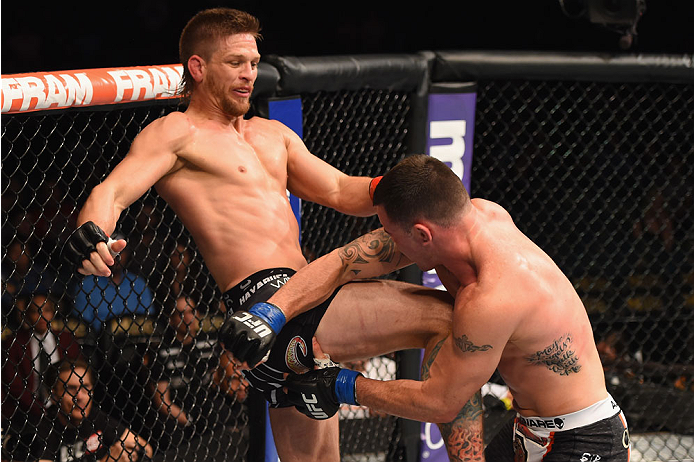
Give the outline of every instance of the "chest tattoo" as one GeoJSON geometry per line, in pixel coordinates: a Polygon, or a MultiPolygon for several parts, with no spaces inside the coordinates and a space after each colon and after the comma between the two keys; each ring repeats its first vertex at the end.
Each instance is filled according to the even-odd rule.
{"type": "Polygon", "coordinates": [[[542,365],[546,367],[551,371],[563,375],[567,375],[579,372],[581,368],[578,358],[572,348],[573,340],[570,334],[565,334],[557,339],[550,345],[544,349],[524,358],[531,364],[536,365],[542,365]]]}

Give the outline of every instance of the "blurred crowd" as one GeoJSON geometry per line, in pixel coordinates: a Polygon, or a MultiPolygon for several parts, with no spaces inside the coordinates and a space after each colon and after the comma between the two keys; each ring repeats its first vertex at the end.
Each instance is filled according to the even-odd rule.
{"type": "Polygon", "coordinates": [[[245,460],[248,446],[247,383],[218,338],[217,332],[225,312],[212,291],[202,289],[211,285],[190,240],[159,241],[144,228],[159,218],[152,207],[145,207],[128,239],[138,235],[117,258],[110,277],[79,276],[60,257],[61,244],[74,227],[74,207],[59,205],[54,188],[34,211],[30,208],[18,218],[5,215],[2,222],[13,224],[3,228],[2,295],[3,317],[2,344],[2,460],[103,460],[107,455],[115,460],[245,460]]]}

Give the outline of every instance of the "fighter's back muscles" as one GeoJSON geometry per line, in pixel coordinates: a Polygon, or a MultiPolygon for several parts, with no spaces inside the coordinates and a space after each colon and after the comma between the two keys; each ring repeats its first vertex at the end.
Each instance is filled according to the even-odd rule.
{"type": "Polygon", "coordinates": [[[383,229],[379,228],[321,257],[297,274],[286,284],[290,287],[281,289],[267,301],[281,307],[288,320],[324,301],[338,287],[352,280],[372,278],[387,274],[411,264],[410,260],[398,250],[393,240],[383,229]]]}

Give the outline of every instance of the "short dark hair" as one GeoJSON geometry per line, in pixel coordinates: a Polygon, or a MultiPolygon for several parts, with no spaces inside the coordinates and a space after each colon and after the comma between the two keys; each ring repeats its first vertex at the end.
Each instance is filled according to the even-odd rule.
{"type": "Polygon", "coordinates": [[[374,192],[373,205],[383,207],[389,219],[406,229],[413,225],[417,220],[426,219],[442,226],[449,226],[460,213],[465,211],[470,203],[470,197],[461,180],[447,165],[435,158],[425,155],[412,155],[404,159],[383,176],[374,192]]]}
{"type": "Polygon", "coordinates": [[[259,20],[254,16],[246,12],[230,8],[221,7],[203,10],[191,18],[182,31],[179,42],[179,57],[183,66],[182,88],[181,93],[184,98],[189,98],[194,88],[194,81],[188,69],[188,61],[190,57],[197,54],[208,60],[213,50],[214,42],[221,38],[235,34],[250,33],[258,40],[262,39],[259,20]]]}

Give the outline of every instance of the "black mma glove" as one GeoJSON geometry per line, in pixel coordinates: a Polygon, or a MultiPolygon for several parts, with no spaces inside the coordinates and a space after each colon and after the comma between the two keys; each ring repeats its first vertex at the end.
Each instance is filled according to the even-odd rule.
{"type": "Polygon", "coordinates": [[[75,230],[70,236],[65,243],[62,250],[63,257],[68,260],[79,268],[82,267],[82,261],[90,259],[90,254],[96,250],[96,245],[100,242],[108,243],[109,238],[101,228],[96,225],[91,221],[87,221],[75,230]]]}
{"type": "Polygon", "coordinates": [[[226,320],[220,330],[221,341],[237,360],[247,363],[249,367],[253,367],[267,356],[276,339],[277,335],[286,322],[285,316],[281,310],[273,304],[263,302],[254,304],[248,311],[236,311],[226,320]]]}
{"type": "Polygon", "coordinates": [[[337,367],[328,367],[307,372],[303,374],[289,374],[285,382],[288,392],[288,397],[290,401],[298,410],[312,419],[323,420],[332,417],[339,409],[340,403],[344,403],[357,405],[355,390],[356,377],[363,375],[359,372],[337,367]]]}

